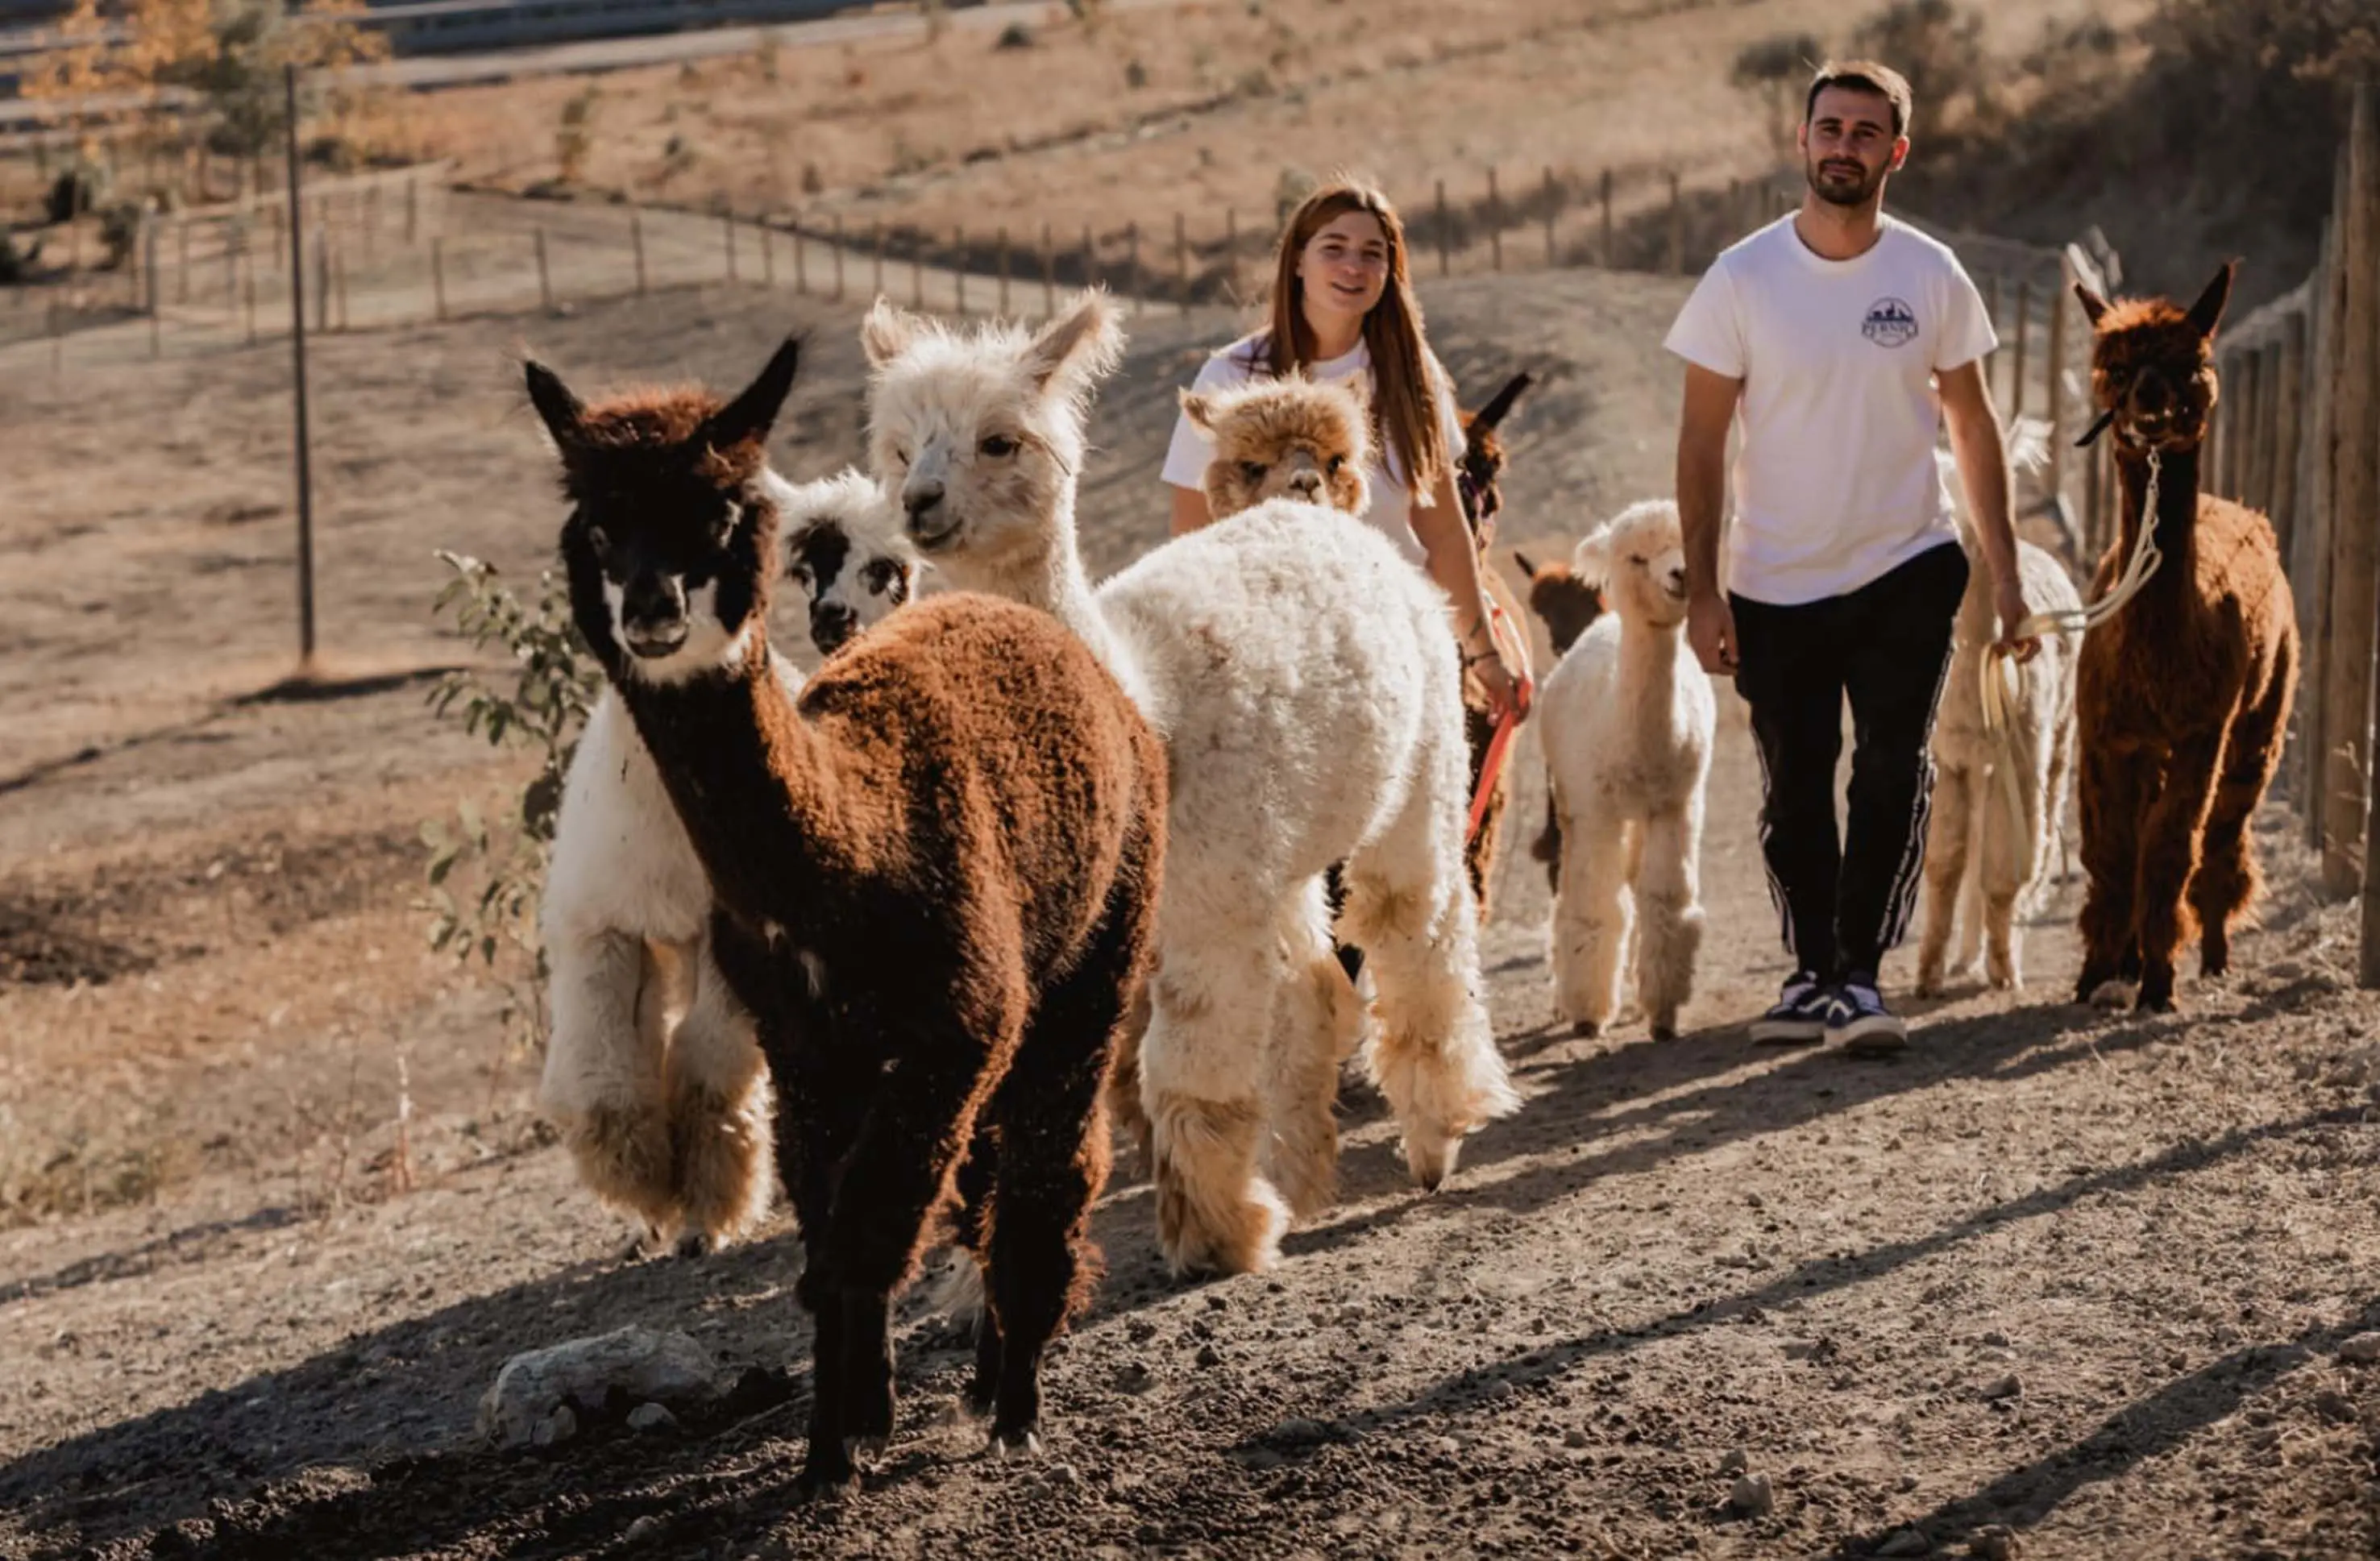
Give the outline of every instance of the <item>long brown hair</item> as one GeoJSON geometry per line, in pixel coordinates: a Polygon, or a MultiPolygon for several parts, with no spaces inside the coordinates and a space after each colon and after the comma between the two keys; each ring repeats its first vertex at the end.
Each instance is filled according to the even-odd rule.
{"type": "Polygon", "coordinates": [[[1405,236],[1400,218],[1386,196],[1376,188],[1343,177],[1317,188],[1292,214],[1281,236],[1270,297],[1269,330],[1254,346],[1259,361],[1274,377],[1288,377],[1314,361],[1318,345],[1304,313],[1298,262],[1305,248],[1322,228],[1343,214],[1361,211],[1378,221],[1388,246],[1389,276],[1382,296],[1366,317],[1363,328],[1374,381],[1370,409],[1376,439],[1395,450],[1411,493],[1421,497],[1435,489],[1448,470],[1449,454],[1439,413],[1439,370],[1424,342],[1422,312],[1412,288],[1405,236]]]}

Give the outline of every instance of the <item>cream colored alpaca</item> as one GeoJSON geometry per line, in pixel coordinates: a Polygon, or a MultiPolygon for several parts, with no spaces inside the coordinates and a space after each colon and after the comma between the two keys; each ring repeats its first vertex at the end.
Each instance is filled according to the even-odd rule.
{"type": "MultiPolygon", "coordinates": [[[[641,1250],[717,1248],[746,1233],[766,1212],[771,1193],[771,1109],[767,1075],[748,1025],[714,999],[723,995],[706,944],[712,891],[655,768],[616,693],[607,687],[591,710],[568,772],[540,912],[552,1025],[540,1091],[540,1107],[559,1126],[584,1183],[639,1223],[641,1250]]],[[[909,599],[919,565],[894,510],[862,473],[796,486],[763,472],[779,502],[788,572],[805,597],[815,638],[822,624],[866,625],[909,599]]],[[[774,670],[791,694],[803,679],[780,657],[774,670]]]]}
{"type": "Polygon", "coordinates": [[[1538,718],[1563,850],[1550,932],[1555,1011],[1584,1034],[1596,1034],[1620,1011],[1623,955],[1635,922],[1637,998],[1656,1039],[1675,1035],[1678,1012],[1689,998],[1705,917],[1699,902],[1698,857],[1717,708],[1707,678],[1683,643],[1686,575],[1676,504],[1656,500],[1630,507],[1580,543],[1572,565],[1577,578],[1598,586],[1609,605],[1560,659],[1538,695],[1538,718]]]}
{"type": "MultiPolygon", "coordinates": [[[[2006,663],[2010,724],[2004,738],[1985,728],[1981,680],[1985,652],[1999,635],[1989,578],[1961,502],[1961,539],[1970,556],[1971,577],[1955,623],[1953,651],[1931,742],[1937,771],[1925,855],[1925,924],[1920,945],[1918,991],[1930,996],[1942,991],[1947,973],[1971,976],[1980,964],[1992,986],[2010,990],[2022,985],[2022,943],[2013,929],[2046,877],[2053,850],[2061,841],[2074,747],[2075,669],[2082,637],[2075,634],[2045,635],[2039,654],[2024,664],[2006,663]],[[1955,920],[1960,948],[1954,966],[1949,958],[1955,920]]],[[[2021,540],[2018,558],[2025,600],[2034,613],[2077,609],[2082,599],[2066,570],[2051,553],[2021,540]]],[[[2022,467],[2046,458],[2045,425],[2020,424],[2010,441],[2012,462],[2022,467]]],[[[1943,475],[1953,493],[1963,494],[1953,462],[1942,452],[1943,475]]]]}
{"type": "Polygon", "coordinates": [[[869,442],[879,476],[905,505],[911,536],[954,583],[1045,607],[1075,630],[1111,667],[1169,744],[1174,783],[1149,1020],[1139,1051],[1161,1246],[1176,1270],[1253,1271],[1271,1265],[1289,1215],[1327,1202],[1334,1177],[1327,1111],[1274,1127],[1274,1181],[1260,1172],[1269,1095],[1311,1099],[1346,1030],[1347,981],[1335,962],[1316,881],[1331,862],[1346,862],[1345,937],[1365,950],[1378,1000],[1363,1062],[1399,1116],[1412,1175],[1433,1188],[1452,1169],[1463,1135],[1517,1106],[1481,999],[1475,915],[1463,868],[1465,759],[1459,672],[1442,594],[1376,532],[1338,511],[1276,499],[1165,545],[1092,592],[1076,545],[1074,513],[1087,393],[1122,350],[1113,306],[1092,293],[1034,334],[997,324],[961,334],[879,304],[862,332],[876,369],[869,442]]]}

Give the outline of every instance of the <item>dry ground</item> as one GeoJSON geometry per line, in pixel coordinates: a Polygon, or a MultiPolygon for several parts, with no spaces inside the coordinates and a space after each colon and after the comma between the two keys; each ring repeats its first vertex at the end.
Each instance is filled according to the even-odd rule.
{"type": "MultiPolygon", "coordinates": [[[[787,325],[814,325],[816,345],[777,447],[787,470],[814,474],[856,453],[861,376],[852,317],[750,291],[676,292],[516,326],[487,321],[326,341],[317,359],[324,641],[348,683],[334,698],[264,698],[292,645],[281,350],[72,371],[53,390],[0,353],[0,1188],[13,1228],[0,1235],[0,1555],[1586,1555],[1957,1554],[2003,1524],[2030,1557],[2356,1556],[2380,1552],[2380,1383],[2338,1347],[2380,1322],[2380,1139],[2373,1125],[2376,1003],[2351,991],[2351,914],[2312,905],[2278,814],[2263,842],[2280,889],[2231,980],[2187,986],[2182,1016],[2142,1023],[2058,1006],[2075,965],[2068,885],[2032,931],[2033,990],[1926,1006],[1914,1050],[1894,1064],[1749,1048],[1740,1028],[1784,973],[1755,855],[1755,780],[1738,705],[1726,699],[1705,872],[1713,926],[1683,1038],[1576,1040],[1549,1026],[1535,865],[1508,857],[1488,948],[1497,1023],[1529,1102],[1476,1140],[1442,1195],[1409,1192],[1378,1100],[1350,1084],[1342,1204],[1293,1238],[1280,1273],[1195,1287],[1164,1277],[1144,1183],[1122,1173],[1097,1220],[1111,1275],[1051,1372],[1050,1457],[1024,1468],[980,1458],[978,1433],[942,1422],[967,1349],[931,1319],[904,1327],[902,1428],[886,1470],[840,1505],[794,1507],[806,1346],[783,1233],[711,1261],[633,1265],[526,1111],[527,1060],[503,1066],[492,998],[421,951],[415,824],[518,772],[427,717],[420,672],[459,657],[426,616],[441,545],[533,572],[559,521],[548,464],[515,387],[516,337],[585,378],[746,374],[787,325]],[[494,1455],[469,1439],[474,1400],[511,1352],[633,1321],[686,1328],[748,1376],[738,1398],[658,1438],[602,1422],[554,1455],[494,1455]],[[1772,1515],[1726,1515],[1732,1454],[1775,1482],[1772,1515]],[[413,1188],[397,1192],[401,1057],[413,1188]]],[[[1434,336],[1474,396],[1524,363],[1549,380],[1516,418],[1510,542],[1565,536],[1663,481],[1674,380],[1652,346],[1682,293],[1673,281],[1576,273],[1430,288],[1434,336]]],[[[1175,387],[1232,321],[1148,316],[1099,410],[1084,518],[1101,571],[1159,539],[1155,471],[1175,387]]]]}

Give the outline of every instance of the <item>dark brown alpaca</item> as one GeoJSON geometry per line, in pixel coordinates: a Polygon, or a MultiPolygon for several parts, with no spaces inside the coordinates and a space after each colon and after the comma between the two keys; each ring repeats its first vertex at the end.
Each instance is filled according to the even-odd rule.
{"type": "Polygon", "coordinates": [[[2137,596],[2084,638],[2077,667],[2080,824],[2088,889],[2080,922],[2086,952],[2076,1000],[2091,1002],[2107,982],[2137,980],[2140,1010],[2172,1008],[2176,953],[2194,919],[2201,937],[2201,972],[2218,975],[2228,967],[2229,927],[2260,888],[2247,829],[2279,757],[2300,657],[2291,599],[2270,524],[2261,513],[2200,492],[2200,452],[2218,391],[2210,348],[2237,264],[2224,266],[2187,312],[2162,299],[2107,301],[2079,284],[2076,292],[2094,326],[2094,396],[2112,429],[2122,494],[2121,535],[2098,569],[2094,596],[2104,595],[2121,573],[2143,525],[2151,526],[2164,563],[2137,596]],[[2152,451],[2159,463],[2154,514],[2144,514],[2152,451]]]}
{"type": "Polygon", "coordinates": [[[1159,884],[1167,803],[1164,753],[1117,684],[1079,641],[1045,614],[982,597],[949,596],[915,606],[833,657],[794,701],[769,670],[765,623],[778,519],[762,444],[795,373],[790,343],[732,405],[689,391],[584,405],[545,368],[528,366],[528,393],[558,446],[571,514],[561,535],[576,623],[632,715],[713,887],[717,973],[699,984],[749,1010],[779,1093],[779,1167],[800,1220],[808,1262],[796,1293],[815,1320],[814,1395],[802,1488],[836,1487],[852,1478],[851,1445],[880,1444],[893,1426],[888,1313],[966,1162],[973,1202],[960,1226],[987,1277],[985,1337],[969,1398],[1003,1447],[1035,1444],[1043,1349],[1083,1301],[1098,1271],[1087,1218],[1108,1169],[1108,1130],[1099,1103],[1119,1023],[1141,986],[1159,884]]]}
{"type": "MultiPolygon", "coordinates": [[[[1462,415],[1465,442],[1457,465],[1457,488],[1468,513],[1482,586],[1488,599],[1507,615],[1516,632],[1525,633],[1518,600],[1493,565],[1490,554],[1503,504],[1500,480],[1508,458],[1498,430],[1535,378],[1525,371],[1512,377],[1481,408],[1462,415]]],[[[1490,914],[1490,888],[1501,841],[1501,827],[1512,786],[1512,768],[1508,764],[1499,775],[1478,826],[1467,842],[1465,864],[1483,924],[1490,914]]],[[[1472,793],[1475,798],[1497,723],[1480,691],[1466,678],[1464,698],[1472,793]]]]}
{"type": "MultiPolygon", "coordinates": [[[[1608,608],[1598,588],[1576,576],[1567,561],[1558,561],[1539,566],[1517,550],[1513,556],[1518,566],[1529,576],[1528,607],[1547,626],[1551,646],[1558,659],[1608,608]]],[[[1531,847],[1531,855],[1545,865],[1549,886],[1558,889],[1561,835],[1559,819],[1549,794],[1545,823],[1531,847]]]]}

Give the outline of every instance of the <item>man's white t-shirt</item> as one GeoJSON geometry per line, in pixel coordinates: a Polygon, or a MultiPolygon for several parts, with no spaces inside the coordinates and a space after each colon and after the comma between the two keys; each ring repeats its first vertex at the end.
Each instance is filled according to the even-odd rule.
{"type": "Polygon", "coordinates": [[[1669,350],[1713,372],[1742,380],[1742,440],[1731,479],[1733,515],[1726,552],[1726,588],[1755,601],[1792,606],[1853,591],[1937,544],[1958,538],[1953,510],[1934,456],[1941,408],[1933,375],[1975,361],[1998,345],[1986,309],[1957,258],[1945,245],[1887,216],[1876,245],[1849,261],[1824,260],[1803,244],[1789,215],[1746,237],[1718,256],[1685,305],[1664,343],[1669,350]]]}
{"type": "MultiPolygon", "coordinates": [[[[1378,439],[1367,472],[1369,504],[1361,518],[1388,537],[1413,563],[1425,565],[1427,552],[1410,526],[1412,502],[1402,461],[1378,439]]],[[[1269,374],[1262,333],[1241,339],[1211,356],[1195,379],[1193,390],[1204,392],[1232,388],[1269,374]]],[[[1203,492],[1203,476],[1213,454],[1213,438],[1182,415],[1177,421],[1161,476],[1167,484],[1203,492]]],[[[1371,364],[1366,345],[1361,339],[1345,356],[1307,365],[1307,373],[1317,381],[1331,381],[1364,373],[1369,391],[1371,364]]],[[[1463,442],[1460,416],[1445,372],[1431,361],[1449,462],[1459,456],[1463,442]]]]}

